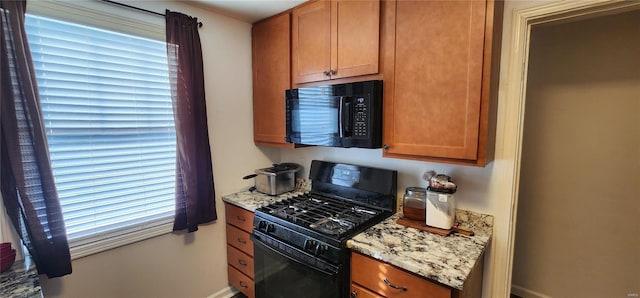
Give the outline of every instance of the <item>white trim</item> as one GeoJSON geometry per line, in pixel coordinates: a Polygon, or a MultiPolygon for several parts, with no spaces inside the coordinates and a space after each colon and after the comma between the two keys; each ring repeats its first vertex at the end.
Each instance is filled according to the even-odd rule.
{"type": "Polygon", "coordinates": [[[97,1],[52,0],[41,0],[37,1],[30,1],[27,6],[27,13],[35,14],[42,16],[84,25],[102,28],[103,29],[164,41],[166,37],[165,26],[165,19],[162,17],[117,6],[105,2],[97,1]]]}
{"type": "Polygon", "coordinates": [[[207,298],[228,298],[232,297],[238,293],[238,291],[231,287],[228,286],[208,296],[207,298]]]}
{"type": "Polygon", "coordinates": [[[499,220],[495,228],[497,238],[501,239],[492,246],[493,250],[491,254],[492,275],[490,297],[509,297],[511,285],[518,197],[517,198],[520,175],[521,152],[526,91],[528,56],[531,26],[576,17],[582,17],[635,8],[640,8],[640,2],[618,0],[614,1],[596,0],[598,1],[562,1],[513,11],[511,38],[509,42],[510,48],[505,79],[501,82],[499,103],[499,119],[503,119],[498,124],[494,171],[496,175],[496,191],[498,196],[493,199],[500,200],[499,214],[508,215],[508,220],[499,220]]]}
{"type": "Polygon", "coordinates": [[[554,297],[550,296],[540,293],[534,291],[517,285],[512,285],[511,289],[511,293],[523,298],[552,298],[554,297]]]}
{"type": "Polygon", "coordinates": [[[78,245],[70,244],[71,259],[73,260],[84,257],[111,249],[130,244],[147,239],[169,233],[172,231],[173,223],[167,223],[152,227],[147,227],[143,229],[129,233],[105,238],[99,241],[78,245]]]}

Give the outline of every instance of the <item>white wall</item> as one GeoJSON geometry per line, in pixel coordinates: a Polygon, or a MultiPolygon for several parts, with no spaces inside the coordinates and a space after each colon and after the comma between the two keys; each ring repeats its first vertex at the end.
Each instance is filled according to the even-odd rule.
{"type": "Polygon", "coordinates": [[[190,234],[169,234],[72,261],[73,273],[65,277],[49,280],[41,277],[41,283],[46,297],[205,297],[227,287],[225,217],[221,195],[236,192],[251,185],[254,181],[245,181],[240,178],[257,168],[270,165],[272,159],[279,158],[277,151],[270,149],[259,149],[252,144],[252,89],[250,24],[176,2],[146,1],[126,1],[132,5],[163,13],[166,8],[196,17],[205,24],[199,31],[203,49],[208,121],[211,144],[218,216],[217,222],[201,227],[197,232],[190,234]]]}
{"type": "Polygon", "coordinates": [[[436,172],[450,175],[458,185],[458,190],[455,195],[456,203],[459,208],[477,211],[483,213],[491,213],[491,200],[485,195],[488,191],[488,180],[491,176],[491,164],[484,168],[448,165],[439,163],[432,163],[409,160],[382,158],[382,149],[335,148],[325,147],[307,147],[294,149],[282,149],[281,162],[295,162],[304,166],[305,177],[308,175],[310,164],[313,159],[356,164],[390,169],[398,171],[398,198],[401,199],[406,187],[413,186],[427,187],[428,183],[422,179],[424,171],[435,170],[436,172]]]}

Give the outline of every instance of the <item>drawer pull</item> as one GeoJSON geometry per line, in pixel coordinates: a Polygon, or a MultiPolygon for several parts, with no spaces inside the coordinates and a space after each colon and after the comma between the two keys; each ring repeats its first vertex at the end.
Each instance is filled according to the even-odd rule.
{"type": "Polygon", "coordinates": [[[248,263],[245,261],[241,259],[240,260],[239,258],[238,263],[243,266],[247,266],[248,263]]]}
{"type": "Polygon", "coordinates": [[[242,244],[246,244],[247,242],[245,239],[241,238],[237,238],[237,241],[242,244]]]}
{"type": "Polygon", "coordinates": [[[245,218],[238,215],[237,218],[237,220],[241,222],[245,222],[247,220],[245,218]]]}
{"type": "Polygon", "coordinates": [[[399,286],[395,285],[392,283],[386,278],[385,277],[384,282],[385,284],[390,287],[396,289],[404,291],[407,291],[407,288],[404,286],[399,286]]]}
{"type": "Polygon", "coordinates": [[[248,288],[248,285],[242,281],[239,281],[240,286],[243,288],[248,288]]]}

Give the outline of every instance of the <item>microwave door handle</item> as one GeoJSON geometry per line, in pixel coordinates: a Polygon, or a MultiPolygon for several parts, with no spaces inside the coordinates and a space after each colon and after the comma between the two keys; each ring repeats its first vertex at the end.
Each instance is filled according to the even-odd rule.
{"type": "Polygon", "coordinates": [[[344,109],[343,116],[343,120],[347,120],[346,121],[342,123],[342,132],[343,136],[347,137],[351,137],[352,135],[352,120],[353,115],[352,100],[351,98],[347,98],[347,99],[343,101],[344,109]]]}
{"type": "Polygon", "coordinates": [[[338,121],[339,135],[340,139],[344,137],[343,128],[343,109],[344,97],[341,96],[339,99],[338,121]]]}

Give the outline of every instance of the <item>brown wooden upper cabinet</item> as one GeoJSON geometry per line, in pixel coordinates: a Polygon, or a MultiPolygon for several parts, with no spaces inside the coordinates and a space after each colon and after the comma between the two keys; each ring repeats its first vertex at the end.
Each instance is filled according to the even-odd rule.
{"type": "Polygon", "coordinates": [[[383,155],[387,157],[402,158],[483,166],[492,159],[495,130],[495,117],[500,48],[500,37],[502,18],[502,2],[488,1],[396,1],[395,6],[395,33],[394,59],[385,62],[383,155]]]}
{"type": "Polygon", "coordinates": [[[290,70],[290,13],[285,13],[254,24],[252,28],[253,85],[253,98],[254,142],[257,145],[281,147],[293,147],[293,144],[285,143],[285,91],[291,87],[290,70]]]}
{"type": "Polygon", "coordinates": [[[319,0],[292,9],[292,82],[297,84],[364,75],[377,73],[379,60],[380,20],[380,1],[319,0]]]}

